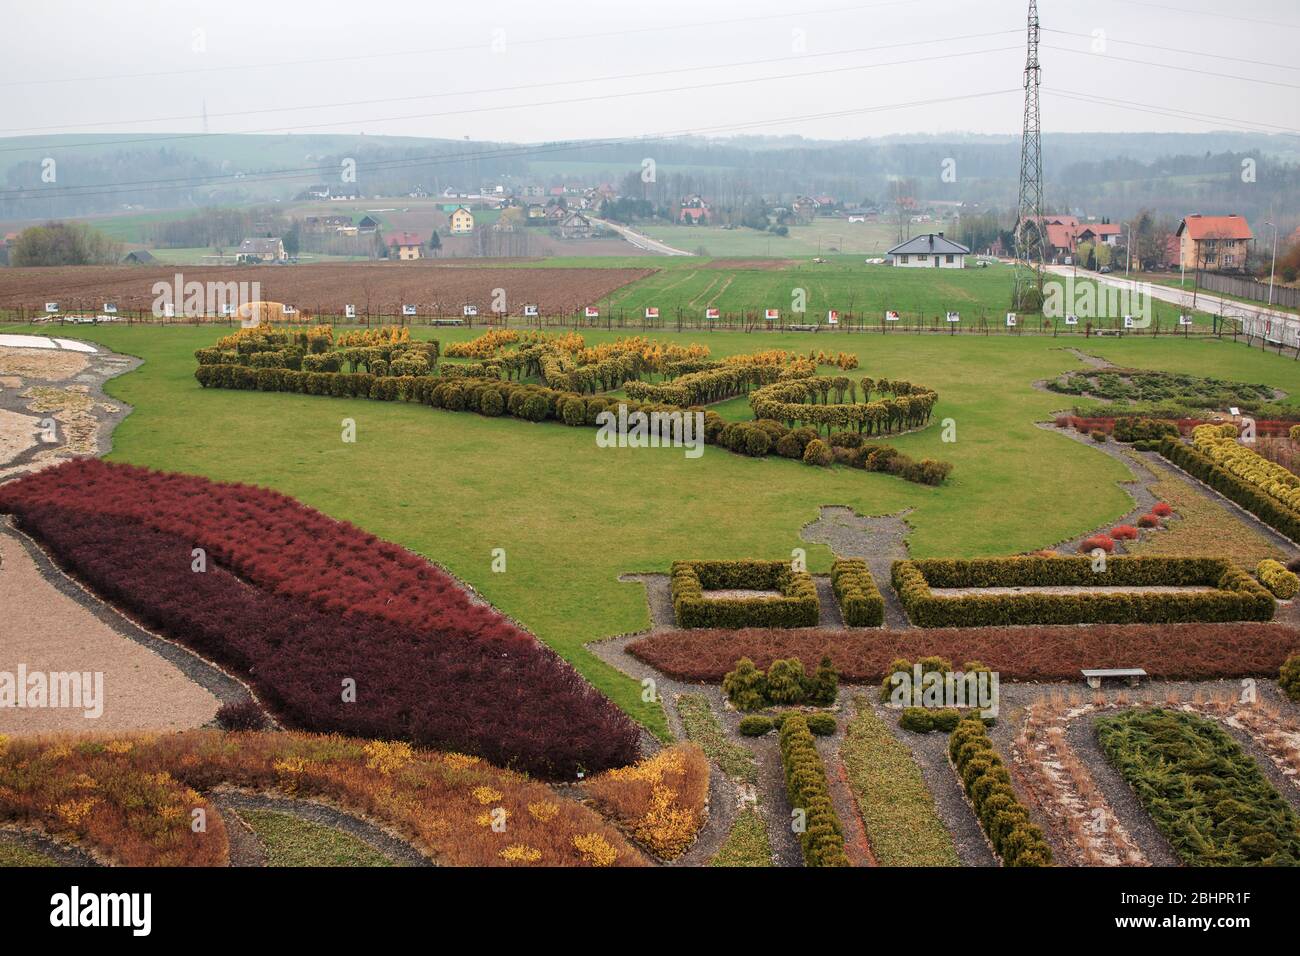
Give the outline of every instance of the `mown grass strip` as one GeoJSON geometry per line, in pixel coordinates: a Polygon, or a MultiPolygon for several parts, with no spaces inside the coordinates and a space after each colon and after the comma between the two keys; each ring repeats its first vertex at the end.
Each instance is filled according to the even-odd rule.
{"type": "Polygon", "coordinates": [[[751,751],[744,746],[728,740],[724,729],[712,711],[707,698],[700,694],[682,694],[677,699],[678,709],[687,738],[700,746],[708,757],[730,777],[740,782],[753,784],[757,782],[757,766],[751,751]]]}
{"type": "Polygon", "coordinates": [[[765,825],[761,815],[756,809],[748,808],[739,812],[726,839],[708,864],[713,867],[772,867],[772,852],[765,825]]]}
{"type": "Polygon", "coordinates": [[[242,810],[239,815],[252,829],[265,848],[267,865],[279,867],[392,867],[394,862],[356,837],[337,829],[281,812],[262,810],[242,810]]]}

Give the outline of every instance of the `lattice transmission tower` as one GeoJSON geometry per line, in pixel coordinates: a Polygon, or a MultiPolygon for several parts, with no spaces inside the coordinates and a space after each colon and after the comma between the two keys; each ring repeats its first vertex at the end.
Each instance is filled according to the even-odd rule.
{"type": "Polygon", "coordinates": [[[1023,76],[1025,91],[1018,207],[1015,229],[1015,258],[1012,308],[1019,310],[1030,310],[1041,306],[1045,251],[1043,235],[1043,181],[1041,139],[1040,88],[1041,73],[1038,51],[1040,35],[1040,25],[1036,0],[1029,0],[1027,58],[1023,76]]]}

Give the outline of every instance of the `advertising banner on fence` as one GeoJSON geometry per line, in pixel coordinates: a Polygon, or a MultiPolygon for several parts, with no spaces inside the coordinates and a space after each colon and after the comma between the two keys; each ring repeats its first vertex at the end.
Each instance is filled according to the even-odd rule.
{"type": "Polygon", "coordinates": [[[659,318],[659,309],[656,307],[647,307],[644,313],[646,319],[655,319],[659,318]]]}

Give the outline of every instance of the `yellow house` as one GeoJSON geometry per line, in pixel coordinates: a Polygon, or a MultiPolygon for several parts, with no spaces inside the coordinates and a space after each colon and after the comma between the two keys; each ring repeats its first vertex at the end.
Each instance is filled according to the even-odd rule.
{"type": "Polygon", "coordinates": [[[394,233],[387,238],[390,258],[395,257],[402,261],[414,260],[422,258],[422,247],[423,243],[419,235],[409,232],[394,233]]]}
{"type": "Polygon", "coordinates": [[[1180,223],[1175,234],[1179,243],[1180,265],[1185,269],[1206,269],[1212,271],[1238,271],[1244,269],[1253,235],[1244,218],[1236,214],[1224,216],[1204,216],[1195,214],[1185,217],[1180,223]]]}
{"type": "Polygon", "coordinates": [[[460,206],[450,214],[450,231],[452,235],[466,235],[472,233],[474,226],[474,217],[465,207],[460,206]]]}

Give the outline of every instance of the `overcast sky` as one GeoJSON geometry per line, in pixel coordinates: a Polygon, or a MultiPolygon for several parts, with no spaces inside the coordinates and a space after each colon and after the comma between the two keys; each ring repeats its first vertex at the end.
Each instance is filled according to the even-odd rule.
{"type": "MultiPolygon", "coordinates": [[[[643,0],[484,0],[472,3],[333,0],[228,0],[206,3],[165,0],[39,0],[5,5],[6,50],[0,62],[0,136],[71,132],[199,132],[205,102],[210,132],[354,132],[526,141],[684,132],[797,134],[832,139],[914,132],[1019,133],[1027,0],[643,0]]],[[[1300,128],[1300,72],[1294,53],[1300,33],[1298,0],[1042,0],[1043,124],[1045,131],[1118,131],[1300,128]],[[1068,99],[1057,90],[1212,117],[1209,122],[1068,99]],[[1227,77],[1159,68],[1166,63],[1227,77]]]]}

